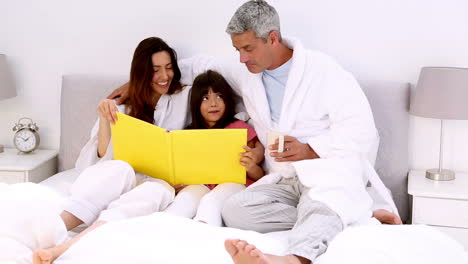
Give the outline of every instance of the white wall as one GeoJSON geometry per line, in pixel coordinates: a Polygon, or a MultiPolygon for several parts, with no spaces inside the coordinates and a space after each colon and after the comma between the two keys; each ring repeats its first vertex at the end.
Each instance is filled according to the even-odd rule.
{"type": "MultiPolygon", "coordinates": [[[[0,102],[0,142],[11,147],[12,137],[11,127],[21,116],[29,116],[39,124],[43,148],[58,148],[60,131],[59,125],[59,105],[61,78],[63,74],[89,73],[96,74],[127,74],[133,51],[139,41],[148,36],[161,36],[179,52],[181,58],[196,53],[206,53],[214,55],[233,53],[229,37],[224,32],[225,26],[235,10],[244,0],[225,1],[207,0],[190,1],[110,0],[93,1],[89,0],[45,0],[41,1],[25,0],[10,1],[0,0],[0,53],[7,54],[15,75],[19,95],[15,98],[0,102]]],[[[468,0],[395,0],[391,1],[375,0],[340,1],[336,0],[300,0],[290,1],[270,0],[280,13],[283,34],[301,38],[307,47],[319,49],[332,55],[359,78],[403,81],[415,83],[421,66],[451,66],[468,67],[468,18],[465,14],[468,9],[468,0]]],[[[411,166],[416,169],[437,166],[439,122],[431,119],[411,118],[410,147],[411,166]]],[[[448,121],[446,127],[446,144],[445,153],[446,167],[468,171],[468,121],[448,121]]]]}

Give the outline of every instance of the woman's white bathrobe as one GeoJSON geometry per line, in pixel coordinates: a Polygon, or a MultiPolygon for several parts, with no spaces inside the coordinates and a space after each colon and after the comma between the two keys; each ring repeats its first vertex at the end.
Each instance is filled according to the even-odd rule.
{"type": "MultiPolygon", "coordinates": [[[[113,157],[112,141],[110,141],[105,156],[101,158],[97,158],[99,119],[91,131],[90,139],[82,149],[76,163],[76,167],[81,173],[70,189],[70,195],[64,209],[73,214],[89,225],[99,216],[99,220],[108,221],[151,214],[155,211],[165,210],[170,205],[170,212],[177,215],[189,217],[193,215],[198,205],[198,200],[208,191],[202,186],[189,186],[179,193],[176,204],[174,201],[174,188],[162,180],[156,179],[133,171],[129,164],[119,161],[111,161],[113,157]]],[[[190,121],[188,106],[191,87],[185,87],[182,91],[171,95],[164,94],[160,97],[154,112],[154,124],[169,130],[183,129],[190,121]]],[[[125,105],[117,106],[119,112],[126,113],[125,105]]]]}
{"type": "MultiPolygon", "coordinates": [[[[325,203],[340,216],[345,225],[355,224],[371,216],[372,200],[365,187],[369,179],[373,188],[377,188],[377,192],[387,203],[393,212],[398,213],[389,193],[375,172],[372,165],[375,161],[379,139],[369,104],[359,85],[352,75],[344,70],[331,58],[322,53],[305,49],[297,39],[282,39],[293,51],[292,63],[285,89],[280,118],[277,124],[271,120],[268,102],[262,80],[262,73],[256,74],[250,73],[245,66],[238,62],[221,60],[205,57],[197,57],[184,60],[180,62],[184,83],[190,84],[194,77],[205,70],[212,69],[221,73],[243,98],[245,106],[261,142],[266,146],[266,136],[269,131],[280,131],[296,138],[303,143],[308,143],[322,159],[306,160],[292,163],[301,182],[311,189],[309,194],[314,199],[325,203]]],[[[266,170],[271,174],[261,179],[259,183],[275,183],[282,177],[290,177],[294,169],[287,163],[275,163],[270,157],[266,157],[266,170]]]]}
{"type": "MultiPolygon", "coordinates": [[[[159,99],[154,112],[154,124],[160,127],[170,130],[177,130],[182,129],[190,123],[190,114],[188,108],[191,87],[187,86],[181,91],[172,95],[164,94],[159,99]]],[[[97,149],[98,143],[97,136],[99,128],[99,119],[98,119],[92,129],[90,134],[90,138],[82,149],[74,166],[81,171],[90,166],[103,161],[113,159],[113,151],[112,142],[110,142],[106,153],[101,159],[97,155],[97,149]]],[[[118,105],[117,107],[119,112],[126,113],[125,109],[125,105],[118,105]]]]}

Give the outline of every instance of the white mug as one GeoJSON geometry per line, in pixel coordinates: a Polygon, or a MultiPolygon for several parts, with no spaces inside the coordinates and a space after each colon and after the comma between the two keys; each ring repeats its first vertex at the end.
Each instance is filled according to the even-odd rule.
{"type": "Polygon", "coordinates": [[[270,167],[270,173],[277,173],[283,177],[288,178],[295,176],[296,174],[294,167],[291,164],[291,162],[276,162],[270,155],[271,152],[280,152],[280,153],[284,151],[284,137],[288,134],[284,133],[275,131],[271,131],[267,133],[267,142],[266,153],[267,157],[265,159],[268,164],[267,167],[270,167]],[[278,139],[278,150],[269,150],[269,146],[272,144],[275,144],[276,139],[278,139]]]}
{"type": "Polygon", "coordinates": [[[282,153],[284,150],[284,136],[286,136],[286,134],[281,132],[273,131],[271,131],[267,133],[267,148],[266,146],[267,151],[267,155],[269,156],[271,152],[277,152],[282,153]],[[270,145],[275,144],[276,139],[278,139],[278,150],[270,150],[269,147],[270,145]]]}

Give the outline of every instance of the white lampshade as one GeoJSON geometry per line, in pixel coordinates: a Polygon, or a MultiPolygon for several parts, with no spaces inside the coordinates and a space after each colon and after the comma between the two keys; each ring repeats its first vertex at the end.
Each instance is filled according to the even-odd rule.
{"type": "Polygon", "coordinates": [[[417,85],[411,100],[410,109],[410,113],[414,115],[429,118],[448,120],[468,120],[468,68],[436,67],[424,67],[421,71],[417,85]]]}
{"type": "Polygon", "coordinates": [[[6,57],[5,55],[1,54],[0,55],[0,100],[11,98],[16,96],[16,88],[15,88],[12,76],[7,64],[6,57]]]}

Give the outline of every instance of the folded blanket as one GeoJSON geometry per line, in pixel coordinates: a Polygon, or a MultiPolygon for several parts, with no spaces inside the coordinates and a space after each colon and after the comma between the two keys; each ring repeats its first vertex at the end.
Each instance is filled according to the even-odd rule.
{"type": "Polygon", "coordinates": [[[65,227],[59,216],[62,209],[62,199],[56,192],[49,188],[37,184],[29,183],[21,183],[12,185],[0,184],[0,210],[1,214],[0,221],[0,262],[9,261],[13,261],[17,263],[30,263],[32,250],[37,248],[50,247],[65,240],[67,236],[65,227]]]}

